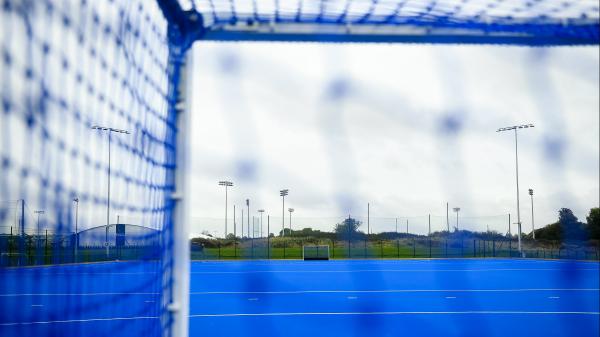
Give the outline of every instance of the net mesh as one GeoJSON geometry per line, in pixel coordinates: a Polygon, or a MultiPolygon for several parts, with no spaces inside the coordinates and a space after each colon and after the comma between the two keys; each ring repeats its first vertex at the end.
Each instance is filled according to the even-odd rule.
{"type": "MultiPolygon", "coordinates": [[[[271,38],[278,33],[291,33],[285,25],[292,25],[296,33],[303,33],[303,26],[317,24],[316,32],[329,33],[324,26],[339,26],[346,27],[341,34],[348,35],[365,33],[371,35],[366,39],[374,39],[379,31],[385,35],[453,35],[453,41],[460,40],[467,42],[475,36],[484,37],[476,43],[509,43],[511,37],[527,38],[521,43],[538,43],[547,44],[558,43],[562,39],[568,39],[564,43],[597,43],[599,36],[599,5],[595,0],[577,1],[547,0],[527,1],[509,0],[462,1],[454,0],[439,1],[427,0],[344,0],[322,1],[282,0],[259,1],[233,0],[226,1],[212,0],[184,0],[184,6],[195,9],[203,14],[209,30],[216,34],[207,34],[208,38],[221,39],[251,39],[260,37],[234,34],[240,32],[260,32],[259,25],[265,25],[269,28],[263,31],[271,38]],[[369,27],[368,31],[361,31],[362,27],[369,27]]],[[[315,35],[296,38],[303,39],[313,39],[315,35]]],[[[323,36],[317,36],[320,41],[329,40],[323,36]]],[[[332,37],[334,41],[339,41],[339,37],[332,37]]],[[[339,36],[335,30],[329,32],[339,36]]],[[[288,35],[283,39],[294,39],[288,35]]]]}
{"type": "MultiPolygon", "coordinates": [[[[169,320],[160,322],[161,313],[167,312],[161,296],[170,288],[169,263],[162,258],[170,248],[169,236],[162,235],[170,229],[168,194],[173,188],[168,179],[173,170],[174,146],[170,141],[176,130],[168,115],[169,91],[167,24],[157,4],[152,1],[2,1],[0,11],[0,94],[2,106],[0,118],[0,243],[2,267],[15,267],[0,269],[0,292],[13,295],[0,299],[3,307],[13,307],[1,315],[0,324],[40,321],[93,319],[116,315],[147,319],[101,324],[95,333],[105,335],[158,335],[168,330],[169,320]],[[44,299],[36,294],[69,294],[69,298],[57,297],[55,310],[30,310],[44,299]],[[22,268],[26,266],[116,260],[131,260],[125,263],[86,264],[57,268],[22,268]],[[139,274],[134,280],[123,276],[130,273],[139,274]],[[139,293],[147,294],[142,299],[132,300],[139,293]],[[92,299],[80,294],[99,293],[92,299]],[[124,224],[122,220],[136,218],[135,222],[124,224]],[[96,125],[112,129],[91,129],[96,125]],[[118,128],[128,133],[111,132],[118,128]],[[89,276],[99,274],[100,280],[89,276]],[[21,294],[35,294],[28,298],[21,294]]],[[[46,326],[32,324],[18,327],[20,335],[85,335],[89,326],[73,324],[46,326]]]]}
{"type": "MultiPolygon", "coordinates": [[[[0,304],[5,308],[0,323],[5,335],[54,335],[75,336],[89,334],[90,325],[37,323],[104,320],[92,327],[97,335],[167,335],[172,322],[165,315],[172,289],[171,194],[174,188],[176,126],[172,114],[177,99],[173,89],[178,80],[169,64],[168,24],[159,8],[177,5],[178,1],[101,1],[3,0],[0,9],[0,249],[0,304]],[[53,304],[52,310],[34,309],[53,304]]],[[[532,38],[535,44],[598,44],[598,4],[594,1],[385,1],[182,1],[184,9],[194,9],[203,15],[206,39],[252,39],[236,33],[260,33],[266,39],[299,39],[291,35],[279,36],[280,31],[297,34],[312,33],[303,26],[315,24],[323,30],[311,38],[326,41],[336,40],[327,34],[340,35],[342,31],[327,31],[328,27],[341,27],[344,34],[354,35],[353,27],[370,27],[374,31],[357,30],[368,39],[377,40],[377,35],[440,35],[438,29],[449,29],[449,36],[480,36],[479,42],[510,42],[502,36],[532,38]],[[401,30],[423,28],[415,33],[401,30]]],[[[252,219],[252,235],[247,221],[246,237],[254,237],[233,248],[234,257],[241,248],[245,257],[278,257],[270,247],[283,249],[276,254],[299,254],[301,244],[288,248],[288,241],[266,238],[270,230],[257,230],[259,219],[252,219]]],[[[331,255],[348,253],[349,258],[364,248],[350,239],[346,247],[332,247],[331,255]]],[[[393,219],[384,219],[380,233],[391,231],[393,219]]],[[[423,233],[424,217],[414,221],[423,233]]],[[[202,254],[209,254],[208,247],[199,245],[202,254]]],[[[461,255],[466,246],[461,241],[461,255]]]]}

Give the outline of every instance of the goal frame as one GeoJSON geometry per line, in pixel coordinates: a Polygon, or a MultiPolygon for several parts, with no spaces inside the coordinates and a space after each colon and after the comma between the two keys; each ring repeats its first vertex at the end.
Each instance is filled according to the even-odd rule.
{"type": "Polygon", "coordinates": [[[330,249],[329,245],[303,245],[302,250],[302,259],[306,261],[309,260],[330,260],[330,249]],[[316,257],[307,257],[305,253],[306,249],[307,248],[316,248],[317,253],[316,257]],[[321,257],[319,254],[319,249],[325,249],[327,254],[326,253],[326,257],[321,257]]]}

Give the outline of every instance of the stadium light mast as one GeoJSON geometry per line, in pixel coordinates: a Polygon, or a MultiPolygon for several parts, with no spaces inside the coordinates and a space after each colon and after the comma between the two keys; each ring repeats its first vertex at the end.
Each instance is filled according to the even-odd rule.
{"type": "Polygon", "coordinates": [[[459,225],[458,220],[460,208],[458,207],[454,207],[453,210],[456,214],[456,230],[457,232],[459,228],[458,223],[459,225]]]}
{"type": "Polygon", "coordinates": [[[74,256],[75,262],[77,262],[78,248],[78,214],[79,198],[75,197],[77,198],[72,199],[75,204],[75,245],[74,256]]]}
{"type": "Polygon", "coordinates": [[[46,213],[42,210],[34,210],[34,213],[37,214],[37,247],[40,247],[41,234],[40,233],[40,215],[46,213]]]}
{"type": "Polygon", "coordinates": [[[227,227],[227,216],[228,192],[228,187],[234,186],[233,185],[233,183],[229,181],[219,181],[219,186],[225,186],[225,217],[224,236],[225,240],[227,237],[228,228],[227,227]]]}
{"type": "Polygon", "coordinates": [[[529,124],[519,125],[500,128],[495,132],[503,132],[507,131],[514,130],[515,142],[515,153],[516,175],[516,190],[517,212],[518,238],[518,248],[521,255],[523,254],[522,250],[521,239],[521,224],[520,213],[519,190],[519,185],[518,162],[518,138],[517,133],[518,129],[522,129],[531,128],[535,126],[531,123],[529,124]]]}
{"type": "Polygon", "coordinates": [[[126,130],[118,129],[110,127],[107,127],[95,125],[90,128],[102,132],[108,132],[108,175],[107,173],[108,178],[107,199],[107,221],[105,233],[105,239],[106,255],[108,259],[109,253],[108,232],[110,224],[110,188],[111,166],[111,145],[112,133],[125,134],[130,134],[130,132],[126,130]]]}
{"type": "Polygon", "coordinates": [[[370,233],[370,203],[368,203],[367,206],[367,235],[371,234],[370,233]]]}
{"type": "Polygon", "coordinates": [[[258,211],[260,214],[260,234],[261,234],[260,236],[262,239],[263,235],[263,213],[266,211],[263,209],[259,209],[258,211]]]}
{"type": "MultiPolygon", "coordinates": [[[[252,238],[250,235],[250,215],[249,208],[250,200],[248,199],[246,199],[247,211],[247,235],[249,239],[252,238]]],[[[252,236],[255,234],[253,232],[252,236]]]]}
{"type": "Polygon", "coordinates": [[[292,224],[291,220],[293,211],[294,213],[294,208],[288,208],[289,214],[289,221],[290,237],[292,233],[292,224]]]}
{"type": "Polygon", "coordinates": [[[534,219],[534,215],[533,198],[533,189],[529,189],[529,194],[531,198],[531,214],[532,232],[533,240],[535,240],[535,232],[534,219]]]}
{"type": "Polygon", "coordinates": [[[289,192],[289,190],[287,189],[282,189],[284,190],[280,190],[280,195],[282,198],[282,237],[284,236],[285,230],[284,219],[285,221],[285,196],[287,196],[289,192]]]}

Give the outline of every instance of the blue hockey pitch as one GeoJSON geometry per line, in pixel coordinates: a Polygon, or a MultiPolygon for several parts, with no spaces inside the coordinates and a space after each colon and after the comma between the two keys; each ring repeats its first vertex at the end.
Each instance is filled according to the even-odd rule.
{"type": "MultiPolygon", "coordinates": [[[[600,336],[600,317],[599,262],[504,259],[440,259],[424,260],[240,261],[193,262],[191,270],[190,311],[190,336],[259,336],[263,337],[322,336],[588,336],[600,336]]],[[[4,337],[44,335],[79,336],[128,336],[151,335],[160,330],[159,282],[146,278],[155,267],[150,263],[129,263],[127,272],[113,273],[109,263],[99,264],[60,266],[0,270],[0,301],[0,335],[4,337]],[[44,285],[44,289],[35,289],[36,282],[44,285]],[[156,307],[156,312],[148,312],[148,307],[156,307]]]]}

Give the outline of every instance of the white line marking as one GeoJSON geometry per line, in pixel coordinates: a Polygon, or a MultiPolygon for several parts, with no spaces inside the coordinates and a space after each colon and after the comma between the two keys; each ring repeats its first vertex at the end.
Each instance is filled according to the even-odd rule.
{"type": "Polygon", "coordinates": [[[353,296],[348,296],[347,299],[351,300],[355,300],[359,297],[353,296]]]}
{"type": "Polygon", "coordinates": [[[0,326],[12,326],[27,325],[44,324],[67,323],[81,323],[103,321],[111,321],[130,320],[153,319],[158,319],[158,316],[141,316],[137,317],[125,317],[103,318],[79,319],[65,320],[43,321],[22,322],[0,323],[0,326]]]}
{"type": "Polygon", "coordinates": [[[558,299],[561,297],[557,296],[551,296],[547,298],[551,299],[558,299]]]}
{"type": "Polygon", "coordinates": [[[588,312],[566,311],[403,311],[401,312],[395,311],[393,312],[287,312],[265,313],[238,313],[216,314],[195,314],[189,315],[190,318],[205,317],[224,317],[267,316],[307,316],[330,315],[460,315],[464,314],[469,315],[550,315],[600,315],[600,312],[588,312]]]}
{"type": "Polygon", "coordinates": [[[199,271],[191,272],[191,274],[200,274],[204,275],[215,274],[244,274],[267,273],[365,273],[376,272],[380,273],[385,272],[403,273],[420,272],[488,272],[523,271],[586,271],[600,271],[596,268],[575,268],[571,269],[557,268],[481,268],[479,269],[368,269],[346,270],[259,270],[237,271],[199,271]]]}
{"type": "Polygon", "coordinates": [[[447,296],[444,298],[449,299],[455,299],[458,297],[452,296],[447,296]]]}
{"type": "Polygon", "coordinates": [[[554,292],[559,291],[568,291],[572,292],[579,291],[592,291],[596,292],[600,291],[600,288],[567,289],[555,288],[551,288],[547,289],[543,288],[534,288],[532,289],[402,289],[380,290],[322,290],[288,291],[234,291],[228,292],[224,291],[206,292],[191,292],[190,295],[210,295],[233,294],[304,294],[339,293],[413,293],[444,292],[541,292],[550,291],[554,292]]]}
{"type": "Polygon", "coordinates": [[[159,295],[159,293],[138,293],[134,292],[130,293],[126,292],[107,292],[105,293],[33,293],[17,294],[13,293],[9,294],[0,294],[0,297],[9,297],[30,296],[101,296],[124,295],[159,295]]]}
{"type": "Polygon", "coordinates": [[[257,298],[248,298],[248,301],[256,301],[259,299],[257,298]]]}
{"type": "Polygon", "coordinates": [[[41,304],[32,304],[31,307],[43,307],[43,305],[41,304]]]}

